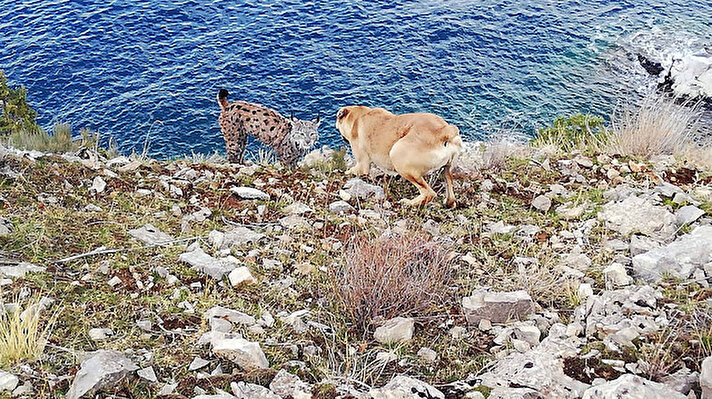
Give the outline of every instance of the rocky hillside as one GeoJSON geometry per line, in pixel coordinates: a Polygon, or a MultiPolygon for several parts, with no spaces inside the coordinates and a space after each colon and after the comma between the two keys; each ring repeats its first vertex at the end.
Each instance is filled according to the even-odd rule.
{"type": "Polygon", "coordinates": [[[678,165],[672,158],[643,160],[603,154],[552,155],[528,147],[501,162],[477,152],[465,158],[456,185],[459,207],[451,211],[438,203],[419,209],[403,207],[398,199],[416,195],[410,184],[392,176],[346,177],[343,154],[324,149],[309,155],[300,169],[289,170],[273,165],[236,166],[218,162],[163,161],[118,158],[108,159],[88,151],[60,156],[0,148],[0,303],[0,397],[53,398],[394,398],[686,398],[712,395],[712,179],[709,173],[678,165]]]}

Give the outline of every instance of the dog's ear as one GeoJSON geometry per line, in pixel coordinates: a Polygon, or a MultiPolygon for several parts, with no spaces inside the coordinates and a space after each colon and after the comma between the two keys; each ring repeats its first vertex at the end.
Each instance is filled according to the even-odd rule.
{"type": "Polygon", "coordinates": [[[337,113],[337,120],[340,120],[349,114],[349,110],[345,108],[341,108],[337,113]]]}

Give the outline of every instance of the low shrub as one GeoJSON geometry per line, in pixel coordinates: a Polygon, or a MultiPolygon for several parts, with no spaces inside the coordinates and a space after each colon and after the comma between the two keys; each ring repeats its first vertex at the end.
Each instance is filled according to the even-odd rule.
{"type": "Polygon", "coordinates": [[[575,115],[567,117],[559,117],[554,120],[553,125],[545,128],[539,129],[536,136],[531,142],[531,146],[542,147],[553,147],[567,153],[576,150],[581,150],[589,152],[594,152],[601,148],[609,140],[609,133],[604,126],[604,121],[601,117],[579,113],[575,115]]]}
{"type": "Polygon", "coordinates": [[[365,329],[375,318],[380,317],[387,319],[398,316],[419,316],[448,301],[448,284],[452,279],[453,263],[446,248],[439,241],[422,233],[411,233],[399,235],[383,235],[375,238],[369,235],[358,235],[352,238],[346,246],[343,263],[333,275],[334,292],[339,303],[357,326],[365,329]]]}

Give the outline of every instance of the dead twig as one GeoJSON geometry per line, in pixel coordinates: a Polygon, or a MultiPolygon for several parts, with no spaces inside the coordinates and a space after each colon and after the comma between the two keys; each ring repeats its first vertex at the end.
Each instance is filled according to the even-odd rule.
{"type": "Polygon", "coordinates": [[[204,238],[204,236],[196,236],[192,237],[172,240],[140,247],[130,248],[107,249],[106,247],[99,247],[89,252],[75,255],[62,259],[54,261],[53,263],[65,263],[87,257],[124,252],[130,252],[154,248],[162,246],[166,246],[182,242],[190,241],[204,238]]]}

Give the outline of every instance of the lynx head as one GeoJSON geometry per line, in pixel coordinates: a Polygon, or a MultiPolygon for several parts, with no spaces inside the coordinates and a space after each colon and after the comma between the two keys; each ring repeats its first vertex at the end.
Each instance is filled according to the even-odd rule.
{"type": "Polygon", "coordinates": [[[290,117],[292,128],[288,137],[290,141],[294,143],[295,147],[299,150],[303,152],[311,148],[315,144],[318,139],[318,128],[321,122],[319,117],[313,120],[302,120],[290,117]]]}

